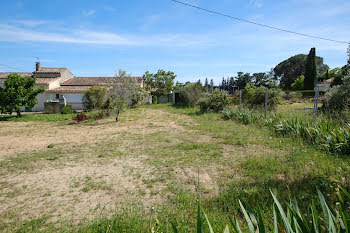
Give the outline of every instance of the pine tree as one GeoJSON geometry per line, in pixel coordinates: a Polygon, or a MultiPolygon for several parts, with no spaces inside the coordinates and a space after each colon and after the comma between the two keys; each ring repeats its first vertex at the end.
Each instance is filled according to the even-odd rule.
{"type": "Polygon", "coordinates": [[[225,90],[226,86],[226,81],[224,77],[222,78],[221,89],[224,90],[225,90]]]}
{"type": "Polygon", "coordinates": [[[349,46],[347,50],[348,56],[349,56],[348,61],[348,66],[350,66],[350,44],[349,42],[349,46]]]}
{"type": "Polygon", "coordinates": [[[311,48],[311,49],[307,57],[307,59],[305,69],[304,89],[307,90],[313,90],[315,85],[317,82],[317,78],[316,61],[315,48],[311,48]]]}
{"type": "Polygon", "coordinates": [[[211,79],[210,84],[210,92],[212,92],[214,88],[214,83],[213,79],[211,79]]]}
{"type": "Polygon", "coordinates": [[[209,88],[208,80],[206,77],[205,82],[205,91],[208,92],[209,88]]]}

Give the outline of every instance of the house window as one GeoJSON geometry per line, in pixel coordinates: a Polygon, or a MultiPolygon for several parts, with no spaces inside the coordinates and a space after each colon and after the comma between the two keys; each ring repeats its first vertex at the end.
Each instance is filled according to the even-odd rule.
{"type": "Polygon", "coordinates": [[[56,99],[59,99],[59,94],[56,94],[56,99]]]}

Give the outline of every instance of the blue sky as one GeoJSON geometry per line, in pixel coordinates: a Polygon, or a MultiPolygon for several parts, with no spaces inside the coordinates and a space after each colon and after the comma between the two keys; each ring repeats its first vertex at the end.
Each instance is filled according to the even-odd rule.
{"type": "MultiPolygon", "coordinates": [[[[317,55],[324,57],[325,61],[331,68],[344,65],[347,59],[347,44],[340,44],[284,33],[229,19],[182,6],[168,0],[116,0],[112,1],[102,0],[97,1],[59,0],[42,1],[36,0],[15,0],[11,1],[2,1],[2,13],[0,17],[0,63],[17,68],[17,70],[0,66],[0,71],[33,71],[35,58],[39,56],[42,66],[50,67],[67,67],[77,76],[112,76],[119,67],[134,75],[142,75],[146,71],[155,72],[159,69],[171,70],[177,74],[180,82],[197,80],[204,77],[213,78],[217,84],[224,76],[234,75],[237,71],[252,72],[268,71],[281,61],[298,53],[307,53],[311,47],[316,47],[317,55]]],[[[286,0],[282,1],[270,0],[183,0],[189,3],[246,19],[304,33],[346,41],[350,41],[350,0],[286,0]]]]}

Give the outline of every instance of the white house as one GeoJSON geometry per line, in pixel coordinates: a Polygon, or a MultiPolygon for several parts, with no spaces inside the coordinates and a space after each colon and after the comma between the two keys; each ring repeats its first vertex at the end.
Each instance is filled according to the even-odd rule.
{"type": "MultiPolygon", "coordinates": [[[[41,67],[40,62],[37,62],[35,72],[16,73],[25,77],[36,77],[36,82],[35,87],[43,86],[45,88],[45,92],[43,94],[39,94],[37,98],[39,102],[30,111],[44,111],[44,102],[55,102],[59,100],[59,96],[62,95],[65,97],[67,104],[72,105],[73,109],[78,110],[83,110],[82,99],[84,92],[92,86],[105,86],[113,80],[113,77],[74,77],[72,73],[66,68],[53,68],[41,67]]],[[[4,87],[4,82],[8,76],[15,72],[0,72],[0,86],[4,87]]],[[[136,81],[142,89],[144,86],[144,81],[143,77],[134,77],[136,81]]]]}

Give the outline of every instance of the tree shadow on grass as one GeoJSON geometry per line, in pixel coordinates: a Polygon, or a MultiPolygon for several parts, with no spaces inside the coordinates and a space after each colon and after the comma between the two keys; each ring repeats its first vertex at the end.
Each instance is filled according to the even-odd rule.
{"type": "Polygon", "coordinates": [[[14,115],[0,115],[0,121],[11,121],[11,119],[18,119],[21,118],[14,115]]]}
{"type": "MultiPolygon", "coordinates": [[[[284,204],[292,199],[296,199],[300,208],[304,213],[307,211],[313,200],[318,200],[317,189],[321,191],[330,202],[334,204],[337,199],[336,192],[336,187],[340,184],[328,177],[322,176],[307,175],[296,179],[290,179],[271,178],[267,180],[260,179],[250,182],[246,180],[235,181],[223,187],[222,188],[218,196],[203,201],[204,206],[208,209],[216,209],[217,211],[232,215],[240,214],[240,208],[238,202],[240,200],[245,202],[252,206],[254,210],[260,209],[264,212],[271,212],[273,203],[273,199],[271,195],[270,190],[277,193],[278,199],[284,204]]],[[[349,191],[349,184],[344,184],[342,187],[349,191]]]]}

